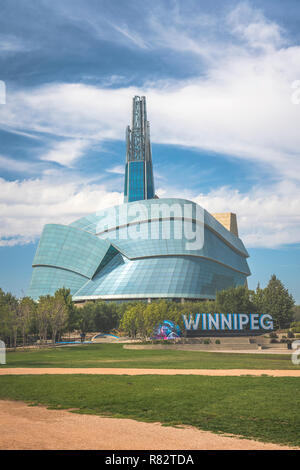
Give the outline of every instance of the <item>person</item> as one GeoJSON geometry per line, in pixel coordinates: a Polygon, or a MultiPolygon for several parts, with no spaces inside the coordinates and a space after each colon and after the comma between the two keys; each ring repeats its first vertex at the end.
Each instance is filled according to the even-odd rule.
{"type": "Polygon", "coordinates": [[[82,344],[85,340],[86,333],[85,335],[85,333],[82,333],[80,334],[81,342],[82,344]]]}

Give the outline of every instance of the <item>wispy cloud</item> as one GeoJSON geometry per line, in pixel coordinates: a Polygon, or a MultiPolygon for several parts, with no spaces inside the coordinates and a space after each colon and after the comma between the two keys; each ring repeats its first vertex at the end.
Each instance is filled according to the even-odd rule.
{"type": "Polygon", "coordinates": [[[117,166],[110,168],[106,169],[107,172],[120,175],[124,175],[125,170],[124,167],[125,166],[118,165],[117,166]]]}
{"type": "Polygon", "coordinates": [[[6,53],[25,52],[31,50],[33,46],[23,39],[18,38],[17,36],[11,35],[0,34],[0,55],[2,51],[2,53],[6,53]]]}
{"type": "MultiPolygon", "coordinates": [[[[53,84],[16,92],[8,96],[8,104],[0,109],[0,124],[13,130],[22,130],[28,132],[42,132],[62,137],[68,141],[73,141],[75,147],[70,155],[78,155],[82,149],[81,139],[86,140],[124,139],[124,129],[128,123],[131,97],[136,94],[147,95],[152,137],[153,142],[193,147],[230,155],[240,159],[250,160],[257,164],[267,165],[271,170],[289,177],[300,179],[300,161],[297,156],[300,148],[300,135],[298,125],[300,114],[300,106],[293,105],[291,101],[291,84],[300,74],[300,46],[282,48],[255,56],[229,55],[209,69],[207,76],[180,82],[142,88],[133,87],[109,89],[81,84],[53,84]]],[[[63,158],[59,147],[51,158],[63,158]]]]}
{"type": "Polygon", "coordinates": [[[261,10],[253,9],[248,2],[245,1],[238,4],[236,8],[228,15],[227,21],[232,33],[236,35],[247,43],[252,47],[256,49],[260,49],[269,51],[287,44],[287,40],[284,35],[284,30],[278,24],[267,19],[261,10]]]}
{"type": "Polygon", "coordinates": [[[76,181],[60,180],[56,174],[56,178],[46,177],[21,181],[6,181],[0,177],[0,209],[1,215],[0,246],[11,246],[33,242],[40,234],[44,225],[48,223],[57,223],[68,224],[80,217],[92,212],[121,203],[120,193],[107,192],[105,187],[88,183],[78,179],[76,181]]]}
{"type": "Polygon", "coordinates": [[[55,143],[52,149],[47,152],[41,156],[41,160],[53,162],[56,162],[64,166],[71,167],[74,162],[84,154],[91,143],[89,141],[77,139],[72,140],[68,140],[60,142],[55,143]]]}
{"type": "Polygon", "coordinates": [[[16,160],[6,156],[0,155],[0,168],[5,170],[7,171],[11,171],[15,173],[25,174],[28,173],[37,173],[37,167],[38,165],[41,171],[41,164],[38,162],[30,162],[22,160],[16,160]]]}
{"type": "MultiPolygon", "coordinates": [[[[8,92],[7,104],[0,108],[0,128],[32,135],[39,132],[57,140],[51,149],[47,147],[40,157],[43,162],[55,162],[70,168],[81,158],[93,143],[105,140],[123,140],[125,127],[128,123],[132,95],[146,95],[151,127],[152,142],[177,145],[223,154],[252,163],[259,173],[262,164],[276,184],[261,188],[255,187],[246,194],[231,188],[218,188],[195,198],[198,202],[212,212],[232,210],[238,212],[240,229],[248,246],[277,246],[282,243],[300,242],[299,218],[300,214],[300,161],[299,157],[300,139],[299,127],[300,107],[291,103],[291,84],[300,77],[300,45],[290,45],[280,25],[267,19],[260,10],[252,8],[249,2],[243,2],[222,18],[210,15],[183,14],[177,4],[167,12],[147,6],[146,20],[129,25],[129,21],[93,16],[91,11],[76,4],[65,12],[65,17],[89,30],[94,36],[141,50],[146,54],[155,50],[168,50],[175,53],[180,67],[188,55],[193,56],[193,64],[199,64],[199,74],[188,80],[151,81],[142,86],[119,85],[112,79],[115,88],[99,87],[82,83],[52,83],[8,92]]],[[[23,230],[27,241],[38,234],[44,222],[51,220],[72,221],[79,214],[99,209],[96,205],[101,198],[103,206],[117,200],[119,193],[110,194],[103,186],[100,190],[91,184],[85,187],[68,183],[54,195],[59,209],[57,213],[51,200],[57,187],[56,175],[51,174],[52,169],[43,179],[20,182],[1,182],[3,192],[2,201],[5,217],[3,238],[14,237],[18,244],[23,230]],[[20,201],[7,201],[5,194],[40,202],[39,208],[35,211],[30,201],[23,207],[20,201]],[[14,208],[13,216],[8,215],[7,204],[14,208]],[[41,189],[42,201],[36,196],[41,189]]],[[[123,167],[116,166],[106,171],[118,175],[123,174],[123,167]]],[[[59,9],[67,10],[65,1],[59,9]]]]}
{"type": "Polygon", "coordinates": [[[300,243],[300,193],[297,185],[288,180],[284,180],[279,183],[270,185],[265,187],[254,187],[248,193],[243,193],[233,188],[227,187],[218,188],[209,192],[208,194],[201,194],[193,199],[212,213],[217,212],[235,212],[238,216],[238,222],[240,235],[247,247],[264,247],[275,248],[281,245],[286,244],[300,243]]]}
{"type": "Polygon", "coordinates": [[[149,46],[146,41],[142,38],[142,36],[129,30],[129,29],[126,25],[120,26],[116,24],[111,24],[111,26],[124,37],[131,42],[136,46],[139,48],[143,49],[147,49],[150,47],[149,46]]]}

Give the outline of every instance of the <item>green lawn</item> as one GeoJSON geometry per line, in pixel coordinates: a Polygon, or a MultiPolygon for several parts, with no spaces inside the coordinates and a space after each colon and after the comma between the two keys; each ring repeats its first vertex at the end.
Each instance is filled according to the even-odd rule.
{"type": "Polygon", "coordinates": [[[242,354],[168,350],[125,350],[121,344],[95,344],[88,345],[41,349],[7,353],[7,365],[3,367],[95,367],[108,368],[112,367],[123,368],[169,368],[176,369],[180,368],[227,369],[247,368],[252,369],[300,369],[300,366],[293,365],[290,355],[276,354],[242,354]]]}
{"type": "Polygon", "coordinates": [[[51,408],[77,409],[77,412],[134,419],[144,421],[160,422],[171,425],[193,425],[200,429],[239,435],[264,441],[300,446],[300,378],[244,377],[146,376],[93,376],[89,375],[57,376],[42,376],[4,376],[0,378],[0,399],[22,400],[28,403],[46,405],[51,408]]]}

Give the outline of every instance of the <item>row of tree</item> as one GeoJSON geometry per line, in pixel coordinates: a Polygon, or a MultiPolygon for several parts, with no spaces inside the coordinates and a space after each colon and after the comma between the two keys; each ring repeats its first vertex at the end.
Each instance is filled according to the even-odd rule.
{"type": "Polygon", "coordinates": [[[114,328],[118,327],[121,314],[122,314],[122,308],[113,303],[98,302],[86,304],[83,308],[78,308],[74,305],[70,294],[70,290],[63,288],[57,291],[53,297],[49,295],[40,297],[38,302],[34,302],[31,298],[27,297],[18,299],[9,293],[5,294],[0,288],[0,339],[4,341],[9,347],[16,347],[18,343],[24,345],[40,340],[41,343],[51,339],[53,343],[61,339],[63,335],[78,332],[85,333],[93,331],[99,331],[108,332],[114,328]]]}
{"type": "Polygon", "coordinates": [[[8,345],[15,347],[19,344],[25,345],[38,339],[42,342],[51,339],[53,343],[61,338],[64,334],[76,331],[83,333],[94,332],[108,333],[114,329],[117,329],[133,338],[138,337],[145,338],[150,337],[156,325],[167,319],[173,321],[182,328],[182,314],[199,313],[268,313],[272,315],[275,323],[275,328],[288,328],[292,322],[298,319],[298,311],[292,296],[279,280],[273,274],[266,288],[262,289],[258,285],[256,290],[252,291],[242,286],[218,292],[215,301],[184,302],[184,304],[170,301],[155,301],[149,304],[144,302],[127,302],[119,303],[98,301],[86,303],[83,307],[79,308],[74,305],[69,290],[64,288],[57,291],[54,296],[42,296],[37,303],[27,297],[18,299],[9,293],[4,293],[0,288],[0,338],[8,345]]]}
{"type": "Polygon", "coordinates": [[[195,313],[257,313],[261,314],[266,313],[272,315],[274,322],[274,327],[277,329],[289,328],[295,317],[294,299],[278,278],[273,274],[266,288],[262,289],[258,285],[256,291],[249,290],[247,287],[242,286],[221,291],[217,293],[215,301],[187,302],[183,304],[174,302],[162,301],[152,303],[147,305],[139,303],[135,305],[128,306],[123,315],[120,322],[120,329],[126,332],[129,336],[145,338],[150,337],[155,326],[166,319],[173,321],[181,327],[183,327],[183,323],[182,314],[188,315],[195,313]]]}

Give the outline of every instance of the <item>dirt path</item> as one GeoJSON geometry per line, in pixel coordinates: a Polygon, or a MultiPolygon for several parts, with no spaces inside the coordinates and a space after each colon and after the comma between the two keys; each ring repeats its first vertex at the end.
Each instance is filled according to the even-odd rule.
{"type": "Polygon", "coordinates": [[[0,420],[3,431],[0,435],[0,449],[13,450],[65,450],[69,449],[122,450],[194,450],[225,450],[229,449],[254,450],[289,449],[289,447],[272,444],[266,444],[251,440],[219,435],[189,427],[178,428],[162,426],[158,423],[143,423],[128,419],[103,418],[98,416],[77,414],[58,410],[49,410],[42,406],[30,407],[21,402],[5,401],[0,401],[0,420]]]}
{"type": "Polygon", "coordinates": [[[266,375],[276,377],[300,377],[300,369],[296,370],[266,370],[244,369],[159,369],[119,368],[0,368],[0,375],[21,375],[64,374],[82,374],[105,375],[189,375],[212,376],[240,376],[244,375],[259,376],[266,375]]]}

